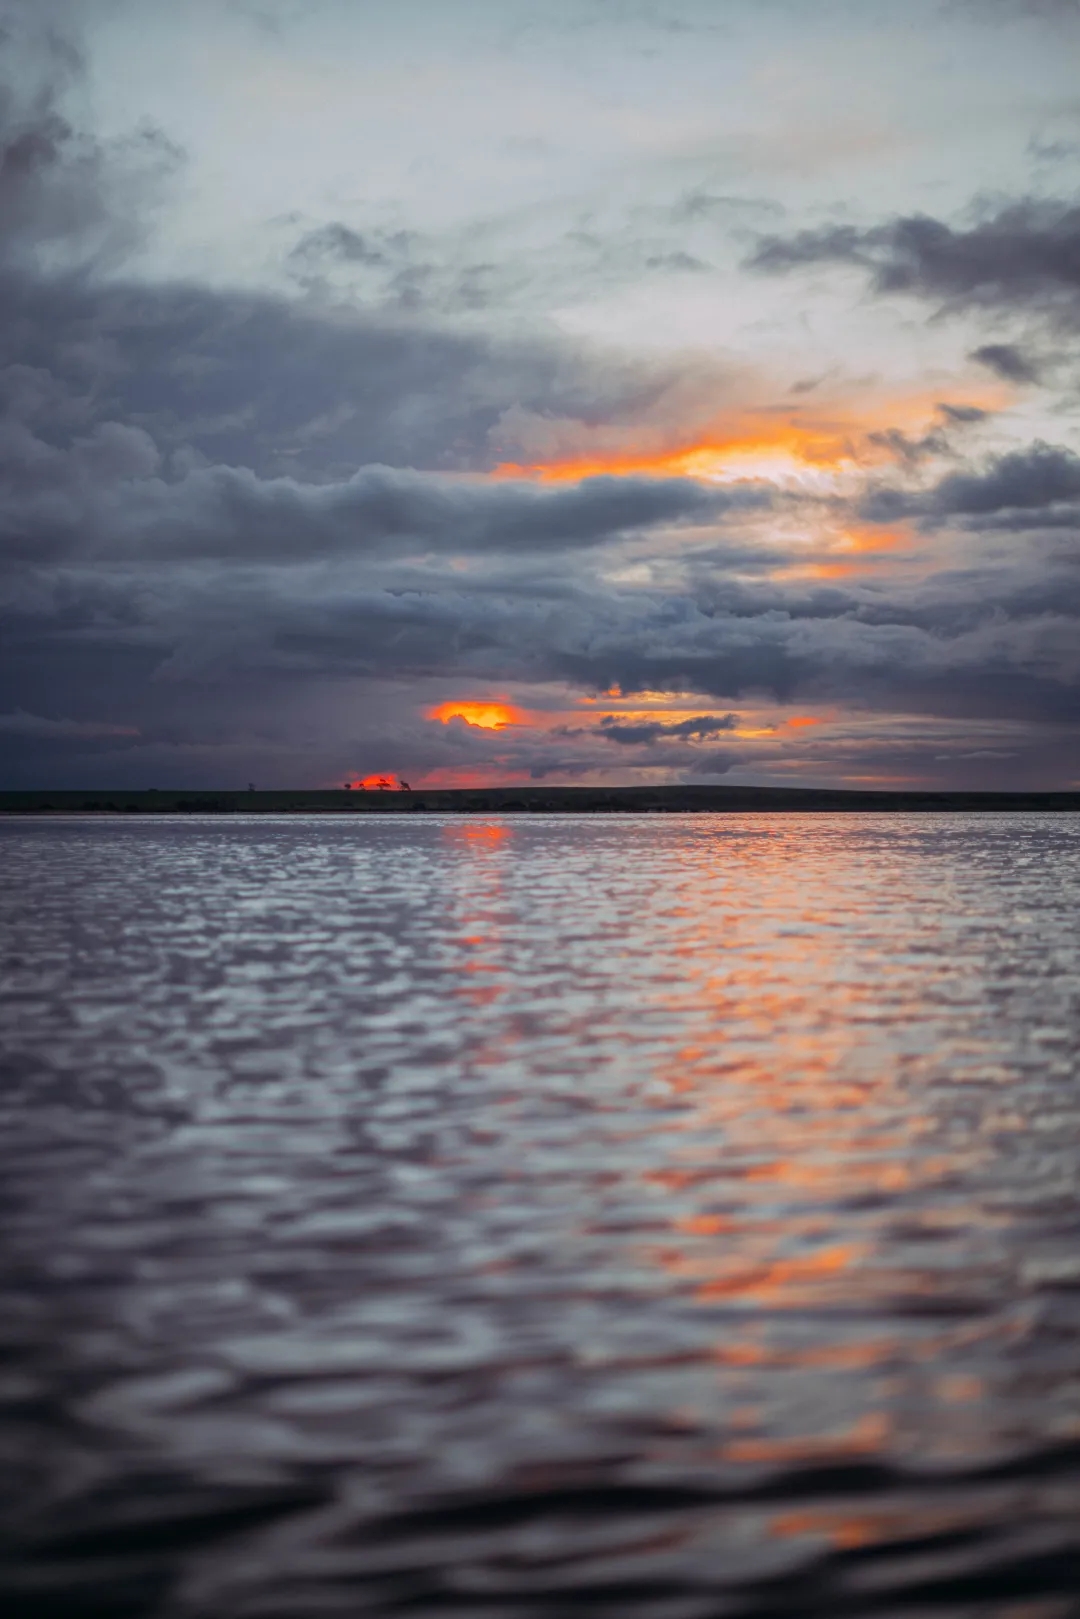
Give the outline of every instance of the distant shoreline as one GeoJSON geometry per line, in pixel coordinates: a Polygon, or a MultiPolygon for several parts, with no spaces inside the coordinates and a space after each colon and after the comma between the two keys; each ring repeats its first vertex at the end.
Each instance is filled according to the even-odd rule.
{"type": "Polygon", "coordinates": [[[238,791],[180,790],[50,790],[0,792],[0,815],[88,814],[109,816],[129,814],[343,814],[386,813],[535,814],[827,812],[889,813],[1028,812],[1080,812],[1080,792],[870,791],[706,785],[602,788],[533,786],[396,791],[328,790],[238,791]]]}

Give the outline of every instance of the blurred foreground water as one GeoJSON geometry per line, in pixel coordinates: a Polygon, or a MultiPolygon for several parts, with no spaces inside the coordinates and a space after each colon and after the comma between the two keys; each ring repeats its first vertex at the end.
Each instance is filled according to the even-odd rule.
{"type": "Polygon", "coordinates": [[[774,816],[440,819],[434,817],[12,820],[0,824],[0,1164],[4,1201],[0,1314],[4,1612],[11,1619],[317,1619],[323,1615],[629,1619],[930,1614],[1045,1619],[1080,1613],[1080,816],[774,816]]]}

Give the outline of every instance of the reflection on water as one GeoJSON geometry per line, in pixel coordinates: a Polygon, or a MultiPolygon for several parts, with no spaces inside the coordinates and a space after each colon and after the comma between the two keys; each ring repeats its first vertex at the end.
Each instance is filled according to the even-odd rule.
{"type": "Polygon", "coordinates": [[[404,1614],[511,1619],[935,1613],[1042,1619],[1078,1612],[1080,1580],[1080,819],[1073,817],[681,817],[464,821],[392,817],[8,822],[0,826],[5,1282],[0,1326],[6,1586],[16,1615],[160,1615],[167,1619],[404,1614]]]}

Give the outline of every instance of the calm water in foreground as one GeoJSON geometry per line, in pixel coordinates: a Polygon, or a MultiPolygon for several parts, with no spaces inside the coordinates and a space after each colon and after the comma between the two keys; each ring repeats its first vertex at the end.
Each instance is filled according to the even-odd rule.
{"type": "Polygon", "coordinates": [[[989,1615],[1041,1619],[1080,1612],[1080,816],[819,816],[451,819],[381,818],[13,820],[0,824],[3,1234],[0,1380],[7,1615],[235,1619],[397,1614],[452,1619],[705,1619],[709,1616],[989,1615]]]}

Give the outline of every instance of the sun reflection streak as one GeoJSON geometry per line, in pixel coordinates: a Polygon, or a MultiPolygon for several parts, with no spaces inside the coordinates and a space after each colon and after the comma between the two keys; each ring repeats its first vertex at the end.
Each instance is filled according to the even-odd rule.
{"type": "Polygon", "coordinates": [[[676,1295],[703,1312],[722,1312],[713,1360],[724,1398],[768,1369],[775,1394],[804,1378],[847,1378],[841,1423],[810,1407],[796,1424],[788,1414],[783,1438],[770,1434],[769,1405],[740,1419],[740,1431],[721,1447],[727,1462],[791,1462],[879,1453],[892,1432],[890,1370],[900,1359],[913,1368],[957,1349],[970,1325],[919,1315],[908,1336],[847,1331],[832,1345],[802,1343],[796,1325],[807,1312],[872,1310],[898,1293],[924,1294],[926,1278],[881,1262],[879,1210],[971,1170],[984,1148],[972,1143],[930,1147],[935,1121],[906,1095],[902,1071],[874,1045],[886,1002],[888,1033],[917,1024],[923,1010],[868,962],[856,942],[884,901],[876,879],[851,898],[852,927],[840,927],[826,872],[808,884],[801,833],[794,827],[764,836],[716,840],[710,860],[740,864],[731,902],[718,905],[715,879],[691,861],[666,908],[670,945],[640,1019],[681,1028],[683,1041],[667,1043],[656,1068],[654,1151],[642,1174],[654,1220],[667,1230],[636,1247],[639,1262],[663,1274],[676,1295]],[[836,1218],[839,1207],[852,1210],[846,1223],[836,1218]]]}
{"type": "MultiPolygon", "coordinates": [[[[504,1163],[499,1171],[526,1201],[537,1174],[545,1183],[538,1210],[555,1206],[582,1117],[601,1130],[610,1107],[609,1169],[594,1172],[557,1239],[567,1256],[599,1247],[644,1297],[655,1297],[693,1341],[694,1394],[680,1405],[690,1431],[703,1431],[701,1459],[741,1468],[800,1466],[887,1454],[910,1439],[911,1412],[950,1411],[934,1443],[937,1453],[960,1456],[979,1450],[980,1383],[968,1368],[997,1325],[952,1303],[953,1277],[926,1264],[924,1245],[909,1259],[895,1226],[910,1217],[913,1243],[967,1229],[971,1208],[954,1206],[951,1186],[969,1183],[990,1150],[986,1139],[944,1134],[920,1083],[936,1055],[925,1034],[934,1017],[924,972],[895,958],[897,933],[919,927],[917,917],[897,917],[887,841],[870,864],[852,866],[836,825],[791,821],[696,823],[654,883],[649,843],[627,839],[625,880],[593,890],[584,865],[571,889],[584,909],[590,955],[545,967],[567,985],[562,997],[547,1002],[531,967],[552,922],[542,896],[566,894],[565,872],[551,867],[527,921],[514,910],[514,865],[496,857],[504,842],[489,824],[447,828],[463,850],[457,997],[471,1008],[469,1068],[486,1071],[499,1091],[493,1104],[544,1122],[538,1164],[504,1163]],[[644,911],[654,950],[646,972],[622,956],[622,939],[644,911]],[[596,1041],[609,1002],[621,1008],[619,1045],[596,1041]],[[548,1043],[581,1058],[548,1073],[542,1054],[548,1043]],[[534,987],[526,1007],[516,998],[521,972],[534,987]]],[[[652,1455],[659,1461],[689,1441],[658,1437],[652,1455]]],[[[559,913],[559,936],[572,954],[576,932],[559,913]]],[[[527,844],[544,829],[514,828],[527,844]]]]}
{"type": "MultiPolygon", "coordinates": [[[[457,966],[462,980],[455,987],[454,996],[478,1011],[495,1010],[506,994],[506,959],[500,913],[504,904],[503,862],[489,858],[511,844],[512,828],[504,822],[449,822],[441,829],[444,841],[459,848],[466,857],[457,922],[457,938],[465,953],[457,966]]],[[[492,1021],[480,1039],[472,1060],[488,1063],[496,1059],[493,1043],[496,1025],[492,1021]]]]}

